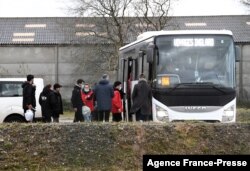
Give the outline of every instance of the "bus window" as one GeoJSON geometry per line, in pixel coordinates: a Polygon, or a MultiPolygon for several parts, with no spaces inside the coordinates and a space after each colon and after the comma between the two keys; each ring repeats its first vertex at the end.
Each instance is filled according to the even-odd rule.
{"type": "Polygon", "coordinates": [[[143,64],[144,60],[144,56],[140,56],[138,59],[138,74],[140,74],[144,72],[144,66],[143,68],[144,62],[143,64]]]}
{"type": "Polygon", "coordinates": [[[133,67],[132,71],[133,69],[133,76],[134,80],[138,80],[139,76],[138,78],[139,75],[138,70],[138,60],[137,59],[133,59],[132,69],[133,67]]]}
{"type": "Polygon", "coordinates": [[[126,60],[124,58],[121,62],[121,67],[122,65],[121,72],[119,74],[119,78],[122,78],[122,82],[126,81],[125,80],[125,74],[126,76],[125,72],[126,74],[125,70],[126,66],[125,68],[126,64],[126,60]]]}
{"type": "MultiPolygon", "coordinates": [[[[146,77],[146,79],[149,79],[149,71],[150,73],[149,68],[149,62],[148,64],[147,60],[143,60],[143,72],[142,72],[146,77]]],[[[144,56],[144,59],[146,59],[146,56],[144,56]]]]}

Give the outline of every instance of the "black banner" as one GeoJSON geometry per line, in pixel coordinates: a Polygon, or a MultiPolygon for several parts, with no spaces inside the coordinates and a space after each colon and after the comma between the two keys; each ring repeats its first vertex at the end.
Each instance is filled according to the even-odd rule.
{"type": "Polygon", "coordinates": [[[250,155],[144,155],[143,158],[143,169],[144,171],[151,170],[168,170],[189,169],[196,170],[195,168],[199,169],[206,168],[230,169],[237,169],[237,171],[246,170],[250,171],[250,155]]]}

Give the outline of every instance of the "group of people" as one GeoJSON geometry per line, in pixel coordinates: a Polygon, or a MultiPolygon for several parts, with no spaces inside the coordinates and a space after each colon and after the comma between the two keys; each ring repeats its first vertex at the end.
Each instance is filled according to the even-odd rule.
{"type": "Polygon", "coordinates": [[[51,122],[51,121],[55,122],[59,122],[59,117],[62,113],[63,115],[63,107],[62,98],[60,92],[61,85],[57,83],[56,82],[53,86],[53,88],[51,84],[46,85],[43,90],[40,94],[39,99],[39,103],[41,106],[43,121],[46,122],[51,122]],[[53,118],[53,120],[50,119],[53,118]]]}
{"type": "MultiPolygon", "coordinates": [[[[109,76],[106,74],[104,74],[99,82],[95,84],[93,90],[88,83],[85,83],[83,79],[78,79],[73,89],[71,99],[72,106],[75,113],[73,122],[94,121],[105,122],[109,122],[110,114],[112,112],[112,121],[117,122],[122,121],[122,113],[124,110],[122,99],[125,94],[122,89],[122,84],[119,80],[114,82],[113,87],[109,82],[109,76]]],[[[59,118],[60,114],[63,114],[63,107],[62,98],[60,92],[61,85],[57,83],[52,86],[51,84],[46,85],[43,90],[40,94],[39,98],[39,102],[41,106],[42,112],[43,122],[59,122],[59,118]]],[[[150,86],[148,84],[144,74],[141,74],[139,80],[138,84],[135,85],[133,90],[132,95],[133,104],[130,110],[130,113],[135,113],[137,121],[146,121],[150,120],[152,112],[151,111],[151,102],[152,94],[150,86]]],[[[27,81],[23,85],[23,108],[25,113],[29,109],[35,112],[36,102],[35,97],[34,75],[27,75],[27,81]]]]}
{"type": "MultiPolygon", "coordinates": [[[[122,84],[119,80],[114,82],[113,87],[109,82],[109,76],[106,74],[104,74],[98,84],[96,84],[93,90],[91,90],[89,84],[85,83],[82,79],[79,79],[76,84],[72,93],[71,101],[75,112],[74,122],[90,121],[89,117],[83,117],[86,115],[83,115],[86,106],[88,106],[91,112],[90,116],[92,121],[109,122],[110,114],[112,112],[112,121],[117,122],[122,121],[123,104],[122,99],[125,94],[122,89],[122,84]]],[[[151,103],[152,95],[151,87],[148,84],[145,75],[141,74],[139,78],[139,82],[134,87],[132,94],[132,99],[133,103],[129,112],[135,114],[136,118],[136,121],[148,121],[152,119],[152,107],[151,103]]]]}
{"type": "MultiPolygon", "coordinates": [[[[40,94],[39,99],[39,103],[41,106],[42,114],[42,118],[43,122],[59,122],[59,115],[64,113],[63,112],[63,107],[62,98],[60,92],[61,85],[57,83],[53,84],[53,88],[51,84],[46,85],[43,89],[43,90],[40,94]]],[[[32,110],[34,114],[35,112],[36,104],[36,100],[35,95],[36,87],[34,83],[34,75],[27,75],[27,81],[23,83],[22,87],[23,89],[23,106],[24,112],[25,114],[27,110],[32,110]]]]}
{"type": "Polygon", "coordinates": [[[120,81],[116,81],[113,86],[109,82],[109,76],[106,74],[104,74],[99,82],[95,86],[92,91],[89,84],[84,82],[82,79],[78,79],[74,88],[72,92],[71,101],[73,108],[75,112],[74,122],[92,121],[109,122],[110,113],[112,113],[112,120],[118,122],[122,120],[123,105],[122,104],[122,97],[123,93],[121,89],[122,85],[120,81]],[[90,110],[90,117],[87,113],[87,111],[85,115],[86,105],[90,110]]]}

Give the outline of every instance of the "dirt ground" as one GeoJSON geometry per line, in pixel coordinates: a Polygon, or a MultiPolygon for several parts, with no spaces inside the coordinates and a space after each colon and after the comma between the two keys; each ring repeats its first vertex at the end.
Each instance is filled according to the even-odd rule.
{"type": "Polygon", "coordinates": [[[0,170],[95,170],[142,170],[142,158],[144,154],[250,154],[250,123],[221,124],[217,124],[198,122],[158,124],[152,123],[76,123],[63,122],[65,123],[53,124],[34,123],[24,124],[17,123],[9,124],[0,124],[0,170]]]}

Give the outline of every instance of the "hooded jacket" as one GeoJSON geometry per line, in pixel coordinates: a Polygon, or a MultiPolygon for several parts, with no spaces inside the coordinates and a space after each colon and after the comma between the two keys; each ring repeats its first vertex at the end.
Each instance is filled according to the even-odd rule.
{"type": "Polygon", "coordinates": [[[45,87],[41,93],[40,92],[39,101],[40,106],[41,104],[42,114],[44,116],[51,117],[52,113],[53,104],[52,101],[53,91],[50,89],[46,87],[45,87]]]}
{"type": "Polygon", "coordinates": [[[73,90],[72,93],[71,101],[73,108],[78,108],[83,106],[84,104],[81,97],[81,91],[82,91],[81,87],[80,87],[77,85],[75,85],[73,90]]]}

